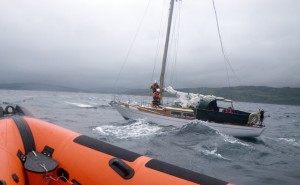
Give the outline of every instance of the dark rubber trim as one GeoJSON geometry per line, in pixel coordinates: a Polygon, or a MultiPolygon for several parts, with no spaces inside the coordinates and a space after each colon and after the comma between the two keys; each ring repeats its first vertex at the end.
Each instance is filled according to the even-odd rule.
{"type": "Polygon", "coordinates": [[[18,129],[21,136],[24,147],[25,153],[25,155],[30,152],[36,150],[34,139],[31,131],[30,128],[24,118],[19,116],[13,116],[12,118],[14,121],[18,129]]]}
{"type": "Polygon", "coordinates": [[[33,114],[32,114],[25,108],[21,106],[17,105],[16,104],[15,111],[20,115],[25,116],[34,117],[33,114]]]}
{"type": "Polygon", "coordinates": [[[70,182],[74,183],[71,185],[81,185],[79,182],[74,179],[70,182]]]}
{"type": "MultiPolygon", "coordinates": [[[[0,118],[4,116],[4,111],[2,107],[0,105],[0,118]]],[[[0,182],[1,183],[1,180],[0,182]]],[[[2,184],[0,184],[0,185],[1,185],[2,184]]]]}
{"type": "Polygon", "coordinates": [[[179,178],[199,184],[204,185],[224,185],[228,184],[227,182],[220,180],[201,174],[195,172],[176,166],[169,164],[155,159],[151,159],[145,166],[148,168],[162,172],[179,178]]]}
{"type": "Polygon", "coordinates": [[[135,161],[137,158],[141,156],[141,155],[127,150],[101,141],[84,135],[81,135],[74,139],[74,140],[75,143],[79,144],[97,151],[102,152],[109,155],[125,160],[131,162],[135,161]]]}
{"type": "Polygon", "coordinates": [[[0,180],[0,185],[7,185],[5,181],[4,180],[0,180]]]}

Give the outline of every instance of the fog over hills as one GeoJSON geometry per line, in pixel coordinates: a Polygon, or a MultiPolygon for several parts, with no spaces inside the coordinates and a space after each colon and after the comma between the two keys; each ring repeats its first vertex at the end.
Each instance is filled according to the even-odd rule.
{"type": "MultiPolygon", "coordinates": [[[[250,102],[264,103],[277,104],[296,105],[300,105],[300,88],[292,88],[288,87],[278,88],[262,86],[235,86],[237,87],[205,88],[207,87],[195,88],[186,88],[176,89],[179,91],[194,93],[198,93],[206,95],[212,95],[224,97],[235,101],[250,102]]],[[[62,86],[45,84],[29,83],[13,83],[9,84],[0,84],[0,89],[17,90],[23,90],[46,91],[55,91],[74,92],[97,93],[106,93],[125,94],[147,96],[151,95],[150,89],[139,89],[121,88],[109,89],[109,88],[97,91],[88,89],[82,89],[62,86]]]]}

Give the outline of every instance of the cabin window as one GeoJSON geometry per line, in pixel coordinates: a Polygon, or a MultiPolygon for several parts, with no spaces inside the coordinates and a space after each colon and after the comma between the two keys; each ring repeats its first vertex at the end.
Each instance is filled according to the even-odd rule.
{"type": "Polygon", "coordinates": [[[183,113],[183,116],[186,118],[194,118],[194,114],[192,113],[183,113]]]}
{"type": "Polygon", "coordinates": [[[181,112],[176,111],[172,111],[171,114],[172,116],[177,117],[181,117],[181,112]]]}

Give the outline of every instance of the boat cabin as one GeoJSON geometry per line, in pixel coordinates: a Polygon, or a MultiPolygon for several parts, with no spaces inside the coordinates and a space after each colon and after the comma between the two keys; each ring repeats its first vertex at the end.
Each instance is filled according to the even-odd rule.
{"type": "Polygon", "coordinates": [[[210,121],[218,123],[229,123],[233,124],[246,125],[248,122],[248,120],[250,113],[245,112],[233,109],[233,105],[232,100],[230,100],[218,97],[213,98],[209,97],[211,98],[202,98],[196,108],[196,119],[202,120],[205,121],[210,121]],[[223,106],[221,106],[217,105],[219,104],[223,106]],[[229,105],[230,106],[226,106],[224,105],[229,105]]]}

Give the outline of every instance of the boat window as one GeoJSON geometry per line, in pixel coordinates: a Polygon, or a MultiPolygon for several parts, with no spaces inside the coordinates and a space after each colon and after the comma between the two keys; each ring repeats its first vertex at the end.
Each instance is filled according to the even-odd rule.
{"type": "Polygon", "coordinates": [[[171,114],[173,116],[177,117],[181,117],[181,112],[176,111],[172,111],[171,114]]]}
{"type": "Polygon", "coordinates": [[[183,116],[187,118],[194,118],[194,114],[192,113],[183,113],[183,116]]]}
{"type": "Polygon", "coordinates": [[[218,107],[222,108],[220,107],[225,108],[226,108],[232,105],[231,104],[230,102],[218,101],[217,103],[218,107]]]}

